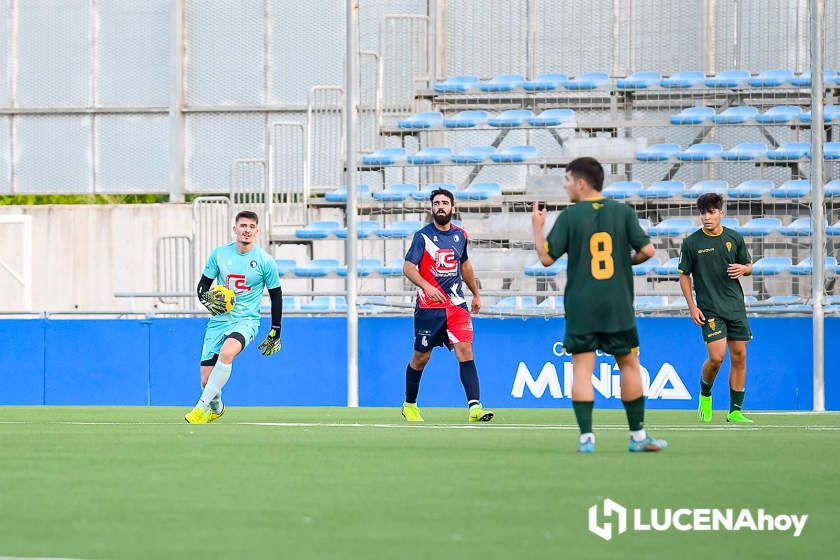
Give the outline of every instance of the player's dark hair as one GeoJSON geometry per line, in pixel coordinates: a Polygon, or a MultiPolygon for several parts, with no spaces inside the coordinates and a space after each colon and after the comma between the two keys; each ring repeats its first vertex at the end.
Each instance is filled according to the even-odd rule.
{"type": "Polygon", "coordinates": [[[566,166],[565,170],[577,179],[584,179],[591,187],[597,191],[602,191],[604,180],[604,171],[602,166],[599,161],[591,157],[581,157],[573,160],[566,166]]]}
{"type": "Polygon", "coordinates": [[[252,211],[244,210],[239,212],[238,212],[235,218],[235,223],[238,224],[239,220],[243,218],[248,219],[254,220],[258,225],[259,221],[258,215],[252,211]]]}
{"type": "Polygon", "coordinates": [[[431,192],[430,197],[430,202],[433,202],[435,197],[439,195],[443,195],[449,198],[451,205],[454,206],[454,197],[453,193],[446,189],[442,188],[438,188],[431,192]]]}
{"type": "Polygon", "coordinates": [[[700,213],[705,213],[714,209],[723,210],[723,199],[721,195],[716,193],[703,193],[697,200],[697,207],[700,213]]]}

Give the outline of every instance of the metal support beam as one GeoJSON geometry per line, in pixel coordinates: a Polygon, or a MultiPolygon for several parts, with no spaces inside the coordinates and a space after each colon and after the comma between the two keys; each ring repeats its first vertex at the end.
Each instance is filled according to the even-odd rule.
{"type": "Polygon", "coordinates": [[[346,281],[347,302],[347,407],[358,407],[358,350],[357,275],[357,153],[357,142],[356,129],[357,125],[358,73],[358,0],[346,0],[345,109],[346,182],[348,195],[347,197],[346,220],[348,232],[345,248],[346,262],[348,273],[346,281]]]}
{"type": "Polygon", "coordinates": [[[812,237],[811,254],[813,266],[811,281],[813,309],[812,315],[813,331],[813,411],[825,411],[824,372],[824,312],[823,307],[825,279],[824,257],[825,253],[825,224],[823,173],[823,110],[824,100],[823,71],[824,19],[825,5],[824,0],[810,0],[810,49],[812,82],[811,87],[811,147],[810,178],[812,186],[812,205],[811,209],[812,227],[812,237]]]}
{"type": "Polygon", "coordinates": [[[184,72],[184,18],[185,0],[173,0],[171,37],[172,41],[171,73],[172,77],[169,111],[169,136],[170,140],[169,151],[169,201],[175,203],[183,203],[185,199],[185,184],[184,163],[185,151],[184,116],[183,112],[184,100],[184,86],[183,82],[184,72]]]}

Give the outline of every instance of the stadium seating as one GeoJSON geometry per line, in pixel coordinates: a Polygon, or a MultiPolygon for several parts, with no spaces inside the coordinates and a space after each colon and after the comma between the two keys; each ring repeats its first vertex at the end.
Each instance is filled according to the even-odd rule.
{"type": "Polygon", "coordinates": [[[406,129],[427,129],[442,126],[444,118],[441,112],[436,111],[434,112],[423,112],[412,115],[406,119],[400,120],[398,123],[398,127],[406,129]]]}
{"type": "Polygon", "coordinates": [[[434,89],[436,93],[464,93],[475,90],[479,87],[480,82],[477,77],[469,75],[461,75],[448,78],[443,82],[435,84],[434,89]]]}
{"type": "Polygon", "coordinates": [[[826,235],[834,237],[835,236],[840,236],[840,219],[837,222],[826,228],[826,235]]]}
{"type": "Polygon", "coordinates": [[[473,128],[485,124],[489,117],[489,112],[482,110],[464,110],[450,117],[446,117],[443,122],[444,127],[452,129],[467,128],[473,128]]]}
{"type": "Polygon", "coordinates": [[[668,259],[665,263],[661,264],[655,268],[655,274],[662,276],[679,276],[679,271],[678,267],[679,263],[679,257],[673,257],[668,259]]]}
{"type": "Polygon", "coordinates": [[[466,189],[454,192],[456,200],[487,200],[493,198],[501,197],[501,187],[499,183],[493,182],[484,182],[482,183],[473,183],[466,189]]]}
{"type": "Polygon", "coordinates": [[[779,234],[786,236],[810,236],[812,233],[811,220],[810,216],[803,216],[796,219],[788,225],[779,229],[779,234]]]}
{"type": "MultiPolygon", "coordinates": [[[[823,160],[836,160],[840,159],[840,142],[825,142],[823,146],[823,160]]],[[[806,154],[808,158],[812,157],[810,146],[806,154]]]]}
{"type": "Polygon", "coordinates": [[[740,143],[730,149],[725,151],[720,154],[721,159],[728,161],[746,161],[764,158],[767,154],[768,150],[768,146],[763,143],[740,143]]]}
{"type": "Polygon", "coordinates": [[[700,106],[696,107],[690,107],[682,110],[679,114],[670,116],[669,118],[669,122],[676,125],[685,124],[700,124],[709,121],[715,114],[715,110],[711,107],[700,106]]]}
{"type": "Polygon", "coordinates": [[[640,218],[639,221],[639,225],[646,233],[652,226],[651,220],[644,218],[640,218]]]}
{"type": "Polygon", "coordinates": [[[773,181],[762,179],[747,180],[743,182],[729,192],[727,197],[737,199],[756,199],[761,198],[768,193],[775,187],[773,181]]]}
{"type": "Polygon", "coordinates": [[[767,256],[759,259],[753,263],[753,269],[752,274],[758,276],[775,276],[784,273],[789,272],[792,262],[791,257],[779,256],[767,256]]]}
{"type": "Polygon", "coordinates": [[[793,295],[775,295],[762,302],[764,309],[776,311],[791,311],[807,312],[811,310],[811,306],[803,302],[801,297],[793,295]]]}
{"type": "MultiPolygon", "coordinates": [[[[840,122],[840,106],[836,105],[825,105],[823,111],[823,121],[826,123],[840,122]]],[[[811,111],[800,113],[799,120],[802,122],[807,123],[811,123],[811,111]]]]}
{"type": "Polygon", "coordinates": [[[674,155],[676,159],[682,161],[707,161],[720,156],[723,151],[723,147],[721,144],[711,143],[698,143],[690,146],[683,151],[675,153],[674,155]]]}
{"type": "Polygon", "coordinates": [[[746,81],[750,86],[758,88],[775,87],[781,86],[794,77],[792,70],[769,70],[760,73],[759,75],[750,78],[746,81]]]}
{"type": "Polygon", "coordinates": [[[362,163],[365,165],[392,165],[406,160],[407,152],[405,148],[395,147],[388,147],[376,150],[370,154],[362,156],[362,163]]]}
{"type": "Polygon", "coordinates": [[[535,147],[528,145],[518,145],[500,149],[490,156],[491,161],[502,163],[518,163],[530,161],[536,159],[537,155],[537,151],[535,147]]]}
{"type": "Polygon", "coordinates": [[[711,120],[715,123],[720,124],[741,124],[755,118],[759,111],[756,107],[748,106],[737,106],[728,108],[719,114],[714,115],[711,120]]]}
{"type": "MultiPolygon", "coordinates": [[[[812,83],[812,77],[810,68],[799,75],[789,79],[790,84],[796,87],[811,87],[812,83]]],[[[824,69],[823,73],[824,79],[824,84],[830,84],[838,75],[836,70],[830,69],[824,69]]]]}
{"type": "Polygon", "coordinates": [[[439,189],[444,189],[454,193],[457,189],[456,185],[452,183],[430,183],[420,190],[415,192],[411,193],[411,198],[416,201],[421,201],[428,202],[432,192],[439,189]]]}
{"type": "Polygon", "coordinates": [[[405,238],[410,236],[423,227],[423,225],[420,221],[414,220],[399,220],[388,225],[387,227],[376,230],[376,235],[383,238],[405,238]]]}
{"type": "Polygon", "coordinates": [[[487,120],[487,124],[493,127],[506,128],[519,127],[526,123],[529,119],[534,117],[533,111],[526,109],[510,109],[512,110],[507,110],[494,117],[487,120]]]}
{"type": "Polygon", "coordinates": [[[705,193],[715,193],[723,195],[727,193],[730,187],[728,182],[723,180],[701,180],[696,183],[689,189],[680,193],[684,198],[695,199],[705,193]]]}
{"type": "Polygon", "coordinates": [[[579,75],[572,79],[568,79],[563,83],[563,87],[570,90],[591,90],[596,89],[604,85],[608,82],[609,78],[608,74],[601,72],[587,72],[579,75]]]}
{"type": "Polygon", "coordinates": [[[544,299],[537,307],[538,309],[545,310],[564,311],[564,296],[552,296],[544,299]]]}
{"type": "Polygon", "coordinates": [[[438,164],[450,158],[452,154],[451,148],[445,147],[427,147],[422,149],[414,154],[407,156],[406,161],[411,164],[418,165],[438,164]]]}
{"type": "Polygon", "coordinates": [[[536,307],[535,296],[508,296],[502,298],[495,304],[490,306],[489,310],[494,312],[505,311],[513,311],[536,307]]]}
{"type": "Polygon", "coordinates": [[[650,228],[647,233],[651,236],[657,237],[664,236],[677,236],[693,232],[698,228],[690,218],[669,218],[650,228]]]}
{"type": "Polygon", "coordinates": [[[646,188],[638,192],[638,196],[648,199],[658,199],[675,197],[681,195],[685,190],[685,183],[682,181],[656,181],[646,188]]]}
{"type": "MultiPolygon", "coordinates": [[[[336,190],[325,194],[325,200],[332,202],[346,202],[348,193],[347,186],[345,185],[341,185],[336,190]]],[[[357,184],[357,197],[360,199],[367,199],[371,197],[371,193],[370,186],[366,184],[357,184]]]]}
{"type": "Polygon", "coordinates": [[[782,227],[782,223],[781,219],[772,217],[760,217],[750,219],[747,223],[742,226],[733,229],[745,236],[757,237],[770,235],[776,232],[782,227]]]}
{"type": "Polygon", "coordinates": [[[638,72],[635,72],[626,78],[620,79],[616,81],[616,89],[629,90],[646,89],[658,83],[661,79],[661,75],[659,72],[647,71],[642,71],[638,72]]]}
{"type": "Polygon", "coordinates": [[[609,185],[603,190],[603,194],[606,198],[615,199],[623,199],[630,198],[639,194],[643,187],[642,183],[638,181],[617,181],[609,185]]]}
{"type": "Polygon", "coordinates": [[[569,123],[574,121],[575,117],[575,113],[572,109],[562,108],[555,108],[542,111],[538,116],[534,116],[527,119],[528,124],[532,126],[546,127],[553,126],[558,126],[569,123]]]}
{"type": "Polygon", "coordinates": [[[824,196],[828,198],[829,197],[840,197],[840,179],[835,179],[826,184],[824,188],[824,196]]]}
{"type": "Polygon", "coordinates": [[[335,221],[315,221],[307,225],[303,228],[296,230],[295,235],[297,238],[304,239],[322,239],[334,234],[341,228],[340,224],[335,221]]]}
{"type": "Polygon", "coordinates": [[[761,114],[755,117],[756,122],[764,124],[785,124],[796,121],[802,115],[802,110],[800,107],[791,105],[782,105],[771,107],[761,114]]]}
{"type": "Polygon", "coordinates": [[[301,311],[319,312],[334,311],[347,311],[347,305],[345,296],[316,296],[312,298],[311,302],[301,304],[300,307],[301,311]]]}
{"type": "Polygon", "coordinates": [[[479,88],[482,92],[508,92],[521,87],[525,80],[523,76],[516,74],[502,74],[484,82],[480,83],[479,88]]]}
{"type": "Polygon", "coordinates": [[[525,81],[522,85],[523,89],[530,92],[539,91],[552,91],[561,88],[568,78],[565,74],[559,73],[544,73],[529,81],[525,81]]]}
{"type": "Polygon", "coordinates": [[[323,277],[338,271],[340,264],[337,259],[314,259],[309,262],[299,266],[295,267],[293,271],[295,276],[306,278],[312,278],[323,277]]]}
{"type": "Polygon", "coordinates": [[[524,271],[526,276],[537,277],[552,277],[566,272],[567,268],[567,260],[565,257],[555,261],[552,265],[546,267],[540,262],[525,267],[524,271]]]}
{"type": "Polygon", "coordinates": [[[634,309],[638,310],[657,309],[666,307],[667,301],[664,296],[642,295],[644,296],[637,296],[634,300],[634,309]]]}
{"type": "Polygon", "coordinates": [[[410,197],[412,193],[417,192],[419,187],[415,184],[409,183],[395,183],[385,188],[384,190],[373,193],[373,199],[380,201],[403,201],[410,197]]]}
{"type": "MultiPolygon", "coordinates": [[[[296,311],[300,310],[300,303],[297,297],[293,296],[282,296],[283,312],[296,311]]],[[[270,305],[266,311],[270,312],[270,305]]]]}
{"type": "Polygon", "coordinates": [[[645,150],[640,151],[636,153],[636,159],[640,161],[665,161],[681,150],[680,146],[676,144],[664,143],[660,144],[654,144],[650,146],[645,150]]]}
{"type": "Polygon", "coordinates": [[[681,71],[673,73],[670,77],[660,80],[660,86],[664,88],[689,88],[702,83],[705,78],[705,74],[701,71],[681,71]]]}
{"type": "MultiPolygon", "coordinates": [[[[810,256],[803,259],[798,263],[790,267],[789,272],[793,275],[811,275],[813,272],[813,260],[810,256]]],[[[824,256],[824,263],[825,273],[833,275],[837,271],[837,259],[832,256],[824,256]]]]}
{"type": "Polygon", "coordinates": [[[383,266],[378,269],[378,273],[383,276],[390,276],[394,277],[403,275],[403,267],[405,262],[403,258],[398,258],[391,261],[387,264],[383,266]]]}
{"type": "Polygon", "coordinates": [[[662,265],[660,261],[654,257],[640,264],[632,266],[633,275],[637,276],[644,276],[655,272],[656,268],[662,265]]]}
{"type": "Polygon", "coordinates": [[[770,196],[774,198],[788,198],[793,199],[806,197],[810,194],[811,188],[811,184],[809,180],[805,179],[797,179],[795,180],[788,180],[784,182],[778,187],[770,191],[770,196]]]}
{"type": "Polygon", "coordinates": [[[478,146],[469,146],[457,154],[451,156],[450,159],[453,163],[479,163],[487,161],[490,157],[492,155],[496,153],[496,148],[489,145],[480,145],[478,146]]]}
{"type": "Polygon", "coordinates": [[[744,85],[751,75],[748,71],[742,70],[728,70],[726,71],[722,71],[711,77],[704,80],[704,85],[709,88],[736,88],[744,85]]]}
{"type": "Polygon", "coordinates": [[[279,276],[283,277],[286,273],[291,272],[297,267],[297,262],[292,259],[276,259],[275,262],[279,276]]]}
{"type": "Polygon", "coordinates": [[[723,217],[721,220],[721,226],[735,230],[740,226],[738,219],[733,217],[723,217]]]}
{"type": "MultiPolygon", "coordinates": [[[[357,237],[361,239],[367,238],[375,234],[376,231],[382,227],[379,221],[371,220],[359,220],[357,223],[357,237]]],[[[334,233],[339,238],[346,238],[348,235],[348,228],[341,228],[334,233]]]]}
{"type": "MultiPolygon", "coordinates": [[[[374,273],[378,273],[382,266],[382,262],[380,259],[364,258],[357,260],[357,275],[361,277],[368,276],[374,273]]],[[[348,266],[340,266],[337,270],[338,275],[344,277],[348,275],[348,266]]]]}

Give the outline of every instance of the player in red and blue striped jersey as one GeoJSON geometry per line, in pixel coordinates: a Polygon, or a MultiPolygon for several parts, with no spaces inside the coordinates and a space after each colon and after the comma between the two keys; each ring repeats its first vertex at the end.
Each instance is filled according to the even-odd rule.
{"type": "Polygon", "coordinates": [[[476,278],[467,253],[468,236],[465,230],[453,224],[454,198],[452,193],[445,189],[436,189],[430,196],[433,222],[416,232],[406,256],[403,271],[407,278],[418,287],[414,321],[415,335],[413,356],[406,370],[406,397],[401,414],[409,421],[423,421],[416,403],[421,376],[435,346],[444,346],[454,350],[460,366],[460,377],[468,400],[470,422],[489,421],[493,418],[494,412],[484,409],[479,400],[479,381],[472,350],[473,332],[471,317],[461,285],[465,282],[473,294],[472,313],[480,311],[480,297],[476,278]]]}

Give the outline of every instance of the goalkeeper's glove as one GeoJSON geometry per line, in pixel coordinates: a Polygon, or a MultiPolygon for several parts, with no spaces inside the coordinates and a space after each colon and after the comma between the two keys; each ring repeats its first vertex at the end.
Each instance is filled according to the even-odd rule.
{"type": "Polygon", "coordinates": [[[258,346],[264,356],[269,356],[274,354],[280,350],[282,346],[279,327],[272,326],[272,327],[264,341],[258,346]]]}
{"type": "Polygon", "coordinates": [[[212,316],[226,313],[226,303],[217,299],[215,289],[210,290],[206,291],[199,296],[199,300],[208,310],[212,316]]]}

